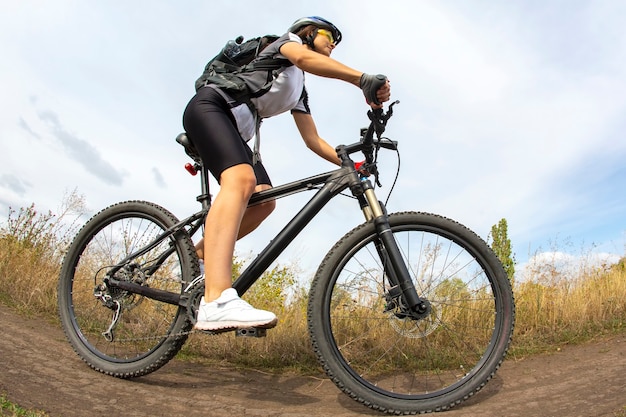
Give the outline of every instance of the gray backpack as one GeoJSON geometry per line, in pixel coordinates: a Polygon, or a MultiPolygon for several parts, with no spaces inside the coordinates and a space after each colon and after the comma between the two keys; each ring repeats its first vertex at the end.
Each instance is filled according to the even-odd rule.
{"type": "Polygon", "coordinates": [[[259,97],[269,91],[273,77],[273,72],[281,68],[293,65],[288,59],[272,58],[257,59],[261,51],[280,37],[273,35],[266,35],[242,42],[244,38],[240,36],[234,40],[230,40],[220,52],[208,62],[202,75],[195,82],[196,91],[208,84],[213,84],[219,87],[235,100],[251,105],[250,99],[259,97]],[[250,91],[245,82],[237,75],[245,72],[267,70],[267,83],[258,91],[250,91]]]}

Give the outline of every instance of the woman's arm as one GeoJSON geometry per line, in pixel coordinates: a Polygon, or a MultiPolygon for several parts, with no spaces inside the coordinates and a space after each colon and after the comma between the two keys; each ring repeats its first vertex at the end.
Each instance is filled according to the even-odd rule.
{"type": "Polygon", "coordinates": [[[323,77],[339,79],[350,83],[360,88],[360,80],[363,73],[353,69],[325,55],[316,52],[303,45],[296,42],[288,42],[280,47],[280,53],[288,59],[295,65],[306,72],[314,74],[323,77]]]}
{"type": "Polygon", "coordinates": [[[314,120],[310,114],[299,112],[293,112],[292,114],[297,127],[304,141],[308,148],[321,157],[337,165],[341,164],[340,160],[337,155],[336,150],[323,139],[319,135],[314,120]]]}
{"type": "MultiPolygon", "coordinates": [[[[364,73],[355,70],[323,54],[315,52],[304,45],[294,42],[288,42],[280,47],[280,53],[288,59],[299,68],[306,72],[323,77],[338,79],[348,82],[362,89],[366,88],[367,84],[363,84],[364,73]]],[[[391,92],[389,83],[388,81],[377,90],[375,96],[379,103],[382,103],[389,100],[391,92]]],[[[381,108],[383,104],[375,104],[370,102],[373,92],[367,93],[363,90],[368,99],[368,103],[374,108],[381,108]]]]}

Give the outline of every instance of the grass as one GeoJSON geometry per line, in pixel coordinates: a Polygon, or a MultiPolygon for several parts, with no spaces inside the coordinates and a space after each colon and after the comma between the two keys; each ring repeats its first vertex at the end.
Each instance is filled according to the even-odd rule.
{"type": "Polygon", "coordinates": [[[577,344],[606,335],[623,333],[626,329],[626,269],[622,260],[621,264],[582,272],[576,276],[563,279],[557,274],[548,279],[528,281],[517,285],[515,289],[517,314],[515,342],[511,351],[512,355],[530,354],[545,351],[564,344],[577,344]]]}
{"type": "Polygon", "coordinates": [[[35,410],[28,410],[21,407],[13,403],[7,398],[6,394],[0,394],[0,417],[45,417],[49,415],[43,411],[35,410]]]}
{"type": "Polygon", "coordinates": [[[614,412],[613,413],[613,417],[626,417],[626,405],[624,405],[621,409],[614,412]]]}
{"type": "MultiPolygon", "coordinates": [[[[515,285],[516,309],[516,325],[514,339],[508,355],[516,357],[549,351],[566,344],[577,344],[607,335],[626,333],[626,269],[623,263],[615,266],[583,271],[577,276],[565,279],[553,268],[544,268],[551,274],[538,274],[536,278],[515,285]]],[[[239,338],[229,334],[214,337],[192,334],[179,357],[239,367],[255,368],[273,372],[293,371],[306,373],[319,372],[319,367],[311,348],[306,321],[306,289],[299,287],[294,278],[298,271],[283,267],[268,272],[269,276],[254,286],[246,298],[256,306],[274,311],[280,318],[280,325],[261,339],[239,338]],[[289,303],[285,303],[284,288],[294,288],[289,303]]],[[[72,195],[59,216],[49,213],[38,213],[33,206],[17,211],[11,211],[7,223],[0,226],[0,301],[27,315],[37,315],[58,323],[57,314],[56,285],[64,250],[77,229],[67,218],[81,211],[81,199],[72,195]]],[[[467,315],[458,318],[459,322],[474,319],[467,315]]],[[[391,336],[380,331],[380,338],[391,336]]],[[[235,262],[235,268],[241,267],[241,263],[235,262]]]]}

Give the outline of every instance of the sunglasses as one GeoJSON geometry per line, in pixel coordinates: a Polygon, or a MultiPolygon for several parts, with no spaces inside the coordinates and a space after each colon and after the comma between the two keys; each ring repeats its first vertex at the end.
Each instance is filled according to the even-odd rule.
{"type": "Polygon", "coordinates": [[[318,29],[317,33],[320,35],[327,37],[331,44],[335,45],[335,41],[333,36],[331,32],[324,29],[318,29]]]}

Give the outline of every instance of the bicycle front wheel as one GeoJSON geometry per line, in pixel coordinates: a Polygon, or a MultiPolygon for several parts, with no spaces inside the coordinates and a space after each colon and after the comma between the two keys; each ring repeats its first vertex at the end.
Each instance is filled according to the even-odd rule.
{"type": "Polygon", "coordinates": [[[354,399],[372,408],[392,414],[411,414],[444,410],[457,404],[477,392],[495,373],[502,361],[511,340],[514,322],[514,302],[510,283],[500,262],[485,242],[467,228],[447,218],[425,213],[406,212],[389,215],[389,220],[392,231],[419,295],[430,303],[432,309],[430,315],[420,320],[408,318],[390,304],[386,296],[389,291],[385,265],[376,247],[378,239],[372,222],[366,223],[352,230],[335,245],[324,259],[313,281],[308,308],[308,323],[314,349],[324,369],[337,386],[354,399]]]}
{"type": "Polygon", "coordinates": [[[122,261],[123,265],[113,276],[119,280],[180,294],[184,286],[200,273],[194,247],[184,228],[134,258],[129,256],[145,247],[178,221],[169,211],[157,205],[141,201],[128,201],[110,206],[91,218],[79,232],[69,248],[62,265],[58,287],[58,303],[60,319],[67,338],[79,356],[95,370],[117,377],[126,378],[144,375],[158,369],[175,356],[185,342],[191,326],[186,309],[116,288],[107,288],[103,283],[104,275],[122,261]]]}

